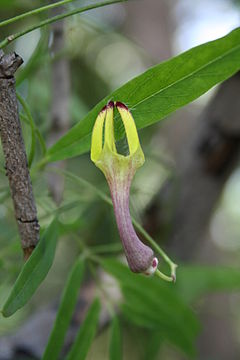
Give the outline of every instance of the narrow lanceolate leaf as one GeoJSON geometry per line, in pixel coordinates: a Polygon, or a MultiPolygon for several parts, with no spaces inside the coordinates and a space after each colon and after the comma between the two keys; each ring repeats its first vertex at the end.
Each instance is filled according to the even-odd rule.
{"type": "Polygon", "coordinates": [[[100,310],[100,303],[98,299],[95,299],[90,308],[84,321],[79,330],[74,343],[67,358],[67,360],[83,360],[86,358],[87,354],[95,335],[97,328],[100,310]]]}
{"type": "Polygon", "coordinates": [[[111,334],[109,350],[109,360],[121,360],[122,358],[122,343],[120,326],[119,321],[117,317],[114,317],[111,327],[111,334]]]}
{"type": "Polygon", "coordinates": [[[11,292],[8,298],[3,307],[2,312],[3,316],[8,317],[15,313],[19,309],[25,305],[31,298],[48,273],[52,265],[55,253],[56,246],[58,235],[57,236],[58,228],[57,222],[58,221],[54,220],[43,233],[37,246],[29,259],[25,264],[15,283],[11,292]]]}
{"type": "Polygon", "coordinates": [[[68,279],[65,287],[60,305],[54,325],[45,351],[42,360],[53,360],[58,359],[60,352],[64,342],[65,335],[68,329],[71,319],[73,312],[75,308],[78,297],[79,289],[82,281],[84,270],[84,264],[82,259],[78,259],[74,265],[68,279]]]}
{"type": "MultiPolygon", "coordinates": [[[[110,100],[123,102],[127,104],[133,115],[138,129],[143,128],[162,119],[179,108],[187,104],[196,99],[215,85],[227,79],[240,69],[240,28],[238,28],[226,36],[217,40],[203,44],[156,66],[130,81],[120,88],[112,93],[95,106],[92,111],[55,144],[49,149],[45,161],[55,161],[79,155],[89,150],[92,129],[97,115],[105,104],[110,100]]],[[[122,129],[116,128],[119,139],[123,134],[122,129]]]]}

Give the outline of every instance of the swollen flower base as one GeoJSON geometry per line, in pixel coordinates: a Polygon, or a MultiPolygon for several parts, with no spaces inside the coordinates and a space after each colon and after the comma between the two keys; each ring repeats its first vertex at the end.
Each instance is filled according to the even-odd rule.
{"type": "Polygon", "coordinates": [[[97,118],[93,130],[92,136],[91,153],[91,160],[99,167],[106,177],[111,193],[116,220],[119,232],[130,269],[134,272],[139,273],[144,273],[151,276],[157,269],[158,261],[151,248],[142,243],[138,237],[132,224],[129,208],[129,198],[131,182],[137,169],[143,165],[145,159],[140,144],[134,120],[130,112],[126,106],[119,102],[115,103],[111,101],[102,109],[97,118]],[[125,129],[129,150],[129,155],[125,156],[118,153],[116,148],[114,134],[114,106],[119,112],[125,129]],[[103,142],[103,130],[104,132],[104,145],[103,142]]]}

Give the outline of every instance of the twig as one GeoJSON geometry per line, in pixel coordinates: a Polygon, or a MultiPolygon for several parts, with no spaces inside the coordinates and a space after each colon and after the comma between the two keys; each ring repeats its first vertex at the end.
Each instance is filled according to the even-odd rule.
{"type": "Polygon", "coordinates": [[[8,178],[15,211],[15,215],[18,226],[25,259],[30,256],[39,239],[39,227],[36,208],[32,188],[30,177],[28,169],[27,158],[23,140],[21,128],[19,119],[14,76],[15,72],[22,63],[22,60],[15,52],[5,56],[1,49],[0,52],[0,129],[1,139],[5,160],[5,167],[8,178]]]}
{"type": "Polygon", "coordinates": [[[31,10],[22,14],[16,16],[12,18],[0,22],[0,27],[8,25],[17,21],[25,19],[27,17],[35,15],[47,10],[57,7],[61,6],[74,1],[75,0],[64,0],[57,2],[43,6],[39,8],[31,10]]]}
{"type": "MultiPolygon", "coordinates": [[[[28,166],[30,169],[34,158],[36,145],[36,141],[35,128],[32,116],[26,102],[25,101],[18,92],[17,95],[17,99],[21,105],[29,121],[29,124],[31,128],[31,145],[30,152],[28,158],[28,166]]],[[[21,119],[21,115],[20,113],[20,117],[21,119]]]]}
{"type": "Polygon", "coordinates": [[[113,4],[128,1],[126,0],[112,0],[108,1],[102,1],[98,3],[79,8],[47,19],[37,24],[35,24],[31,26],[24,30],[18,32],[14,34],[8,36],[1,42],[0,43],[0,49],[4,48],[6,46],[10,43],[18,38],[39,28],[41,28],[45,26],[65,18],[71,16],[82,13],[89,10],[94,9],[113,4]]]}

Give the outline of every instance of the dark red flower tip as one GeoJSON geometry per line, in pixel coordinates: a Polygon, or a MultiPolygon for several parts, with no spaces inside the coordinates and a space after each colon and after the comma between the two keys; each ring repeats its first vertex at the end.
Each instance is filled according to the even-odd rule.
{"type": "Polygon", "coordinates": [[[117,101],[116,103],[116,107],[122,108],[128,111],[129,111],[128,107],[124,104],[121,102],[117,101]]]}
{"type": "Polygon", "coordinates": [[[113,101],[109,101],[107,105],[108,108],[114,108],[114,102],[113,101]]]}
{"type": "Polygon", "coordinates": [[[109,108],[113,108],[114,106],[114,102],[113,101],[109,101],[108,104],[103,107],[100,112],[104,112],[105,111],[109,108]]]}

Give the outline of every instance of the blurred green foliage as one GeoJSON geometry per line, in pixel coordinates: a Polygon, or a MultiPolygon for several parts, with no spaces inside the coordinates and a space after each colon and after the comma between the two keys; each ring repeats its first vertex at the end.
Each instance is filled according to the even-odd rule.
{"type": "MultiPolygon", "coordinates": [[[[26,303],[38,289],[32,300],[12,317],[8,319],[0,318],[0,333],[16,332],[18,328],[31,313],[38,310],[40,304],[48,304],[55,300],[64,288],[55,325],[47,347],[53,349],[54,340],[61,338],[60,347],[55,349],[56,359],[62,345],[75,305],[83,274],[77,258],[81,255],[86,268],[84,281],[93,281],[100,299],[93,302],[77,335],[68,356],[72,360],[80,353],[83,360],[86,356],[97,332],[101,306],[108,312],[110,337],[106,340],[110,359],[131,359],[131,348],[137,353],[137,343],[142,351],[138,358],[144,359],[157,358],[162,347],[166,346],[190,358],[196,356],[196,341],[201,328],[196,305],[205,294],[214,291],[240,291],[240,277],[238,269],[226,267],[179,266],[177,284],[164,284],[158,279],[132,274],[117,256],[122,253],[112,210],[97,195],[95,190],[71,179],[62,173],[64,188],[61,204],[56,204],[49,190],[48,177],[54,170],[53,166],[38,168],[39,162],[44,158],[51,128],[51,77],[55,62],[59,59],[67,59],[70,69],[71,85],[70,96],[70,127],[79,122],[79,128],[83,118],[89,135],[97,111],[89,112],[93,106],[131,78],[146,69],[150,61],[150,56],[124,36],[111,24],[102,23],[97,16],[91,20],[87,17],[68,19],[65,23],[65,48],[58,54],[51,54],[51,28],[41,30],[19,40],[8,49],[26,53],[26,61],[16,75],[17,89],[23,101],[19,108],[27,154],[32,154],[32,168],[31,173],[41,227],[46,229],[36,250],[28,262],[22,268],[22,255],[7,180],[5,176],[3,153],[0,154],[1,173],[0,178],[0,280],[0,297],[3,314],[9,316],[26,303]],[[112,288],[117,287],[122,294],[115,299],[113,289],[103,280],[107,273],[111,274],[112,288]],[[125,62],[110,56],[119,48],[129,56],[125,62]],[[58,222],[52,228],[51,221],[58,216],[58,222]],[[37,288],[50,271],[42,286],[37,288]],[[32,149],[33,137],[35,142],[34,153],[32,149]],[[76,267],[70,272],[77,257],[76,267]],[[124,346],[125,342],[130,343],[127,350],[124,346]],[[109,61],[104,61],[107,53],[109,61]],[[55,260],[51,269],[54,256],[55,260]]],[[[140,133],[142,145],[147,154],[145,168],[137,176],[132,189],[132,212],[139,219],[146,206],[167,178],[172,175],[172,168],[167,169],[162,159],[163,145],[156,148],[153,139],[158,127],[154,125],[140,133]]],[[[102,174],[90,163],[89,156],[85,154],[68,160],[65,164],[66,170],[94,185],[103,192],[108,191],[102,174]]],[[[1,1],[1,20],[6,19],[33,8],[33,3],[29,0],[1,1]]],[[[44,18],[43,14],[1,29],[1,38],[44,18]]],[[[230,75],[222,58],[215,73],[209,73],[213,84],[230,75]],[[222,64],[227,74],[220,72],[222,64]]],[[[208,72],[196,75],[195,80],[206,86],[208,72]]],[[[236,71],[239,64],[229,54],[227,68],[232,65],[236,71]]],[[[34,1],[34,8],[43,5],[46,1],[34,1]]],[[[81,6],[81,2],[77,1],[68,8],[81,6]]],[[[128,100],[129,92],[127,88],[124,100],[128,100]]],[[[45,358],[51,358],[46,349],[45,358]]],[[[86,143],[85,151],[89,144],[89,137],[86,143]]],[[[225,46],[230,46],[226,37],[225,46]]],[[[159,112],[159,102],[155,110],[159,112]]],[[[196,55],[201,57],[202,50],[196,55]]],[[[184,96],[182,87],[180,93],[184,96]]],[[[174,109],[180,106],[180,101],[174,109]]],[[[58,145],[61,149],[61,139],[58,145]]]]}

